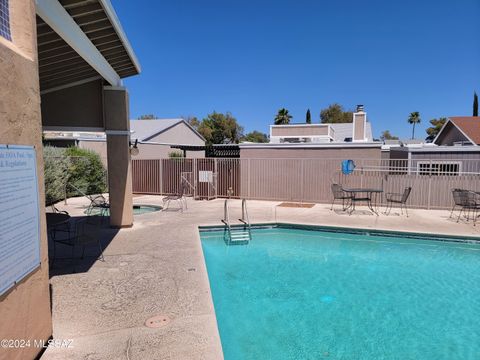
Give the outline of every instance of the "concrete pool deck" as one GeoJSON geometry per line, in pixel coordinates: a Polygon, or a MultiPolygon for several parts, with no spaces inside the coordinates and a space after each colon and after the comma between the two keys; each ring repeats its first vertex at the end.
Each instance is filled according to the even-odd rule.
{"type": "MultiPolygon", "coordinates": [[[[176,211],[155,212],[136,216],[134,225],[131,229],[112,230],[105,223],[98,235],[103,239],[105,261],[95,261],[95,257],[89,256],[90,262],[73,262],[69,259],[57,259],[51,269],[52,306],[54,339],[72,339],[71,348],[48,348],[42,356],[45,360],[74,359],[180,359],[219,359],[223,358],[210,289],[198,232],[198,225],[220,225],[223,217],[223,200],[195,201],[188,199],[188,209],[183,213],[176,211]],[[167,316],[170,321],[166,325],[156,328],[145,327],[146,320],[157,315],[167,316]]],[[[331,212],[328,204],[318,204],[311,208],[293,208],[277,207],[278,201],[247,201],[251,223],[282,222],[430,233],[460,236],[480,236],[480,225],[475,227],[470,223],[449,219],[450,212],[445,210],[409,210],[410,217],[399,216],[394,208],[390,216],[369,214],[364,208],[350,216],[340,212],[331,212]]],[[[84,198],[68,199],[68,205],[58,204],[60,210],[66,210],[73,216],[82,216],[88,201],[84,198]]],[[[136,196],[133,203],[161,205],[161,196],[136,196]]],[[[240,217],[242,203],[238,200],[231,200],[230,213],[231,220],[240,217]]],[[[88,248],[87,255],[93,255],[96,247],[88,248]]]]}

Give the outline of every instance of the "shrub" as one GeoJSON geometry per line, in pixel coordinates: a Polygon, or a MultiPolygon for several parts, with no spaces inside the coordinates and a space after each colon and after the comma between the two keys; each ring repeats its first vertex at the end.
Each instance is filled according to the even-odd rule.
{"type": "Polygon", "coordinates": [[[171,151],[171,153],[170,151],[168,155],[169,157],[170,158],[183,158],[184,156],[183,157],[183,152],[179,151],[171,151]]]}
{"type": "Polygon", "coordinates": [[[45,190],[45,200],[47,205],[53,204],[64,198],[65,186],[68,179],[68,171],[69,165],[68,158],[65,157],[65,149],[46,146],[43,151],[44,157],[44,168],[45,190]]]}
{"type": "Polygon", "coordinates": [[[65,156],[69,157],[69,162],[70,162],[68,171],[69,175],[68,183],[74,186],[68,188],[68,195],[70,196],[81,195],[75,190],[75,187],[86,194],[96,194],[106,192],[105,173],[105,169],[98,153],[91,150],[83,149],[76,147],[70,147],[65,150],[65,156]]]}

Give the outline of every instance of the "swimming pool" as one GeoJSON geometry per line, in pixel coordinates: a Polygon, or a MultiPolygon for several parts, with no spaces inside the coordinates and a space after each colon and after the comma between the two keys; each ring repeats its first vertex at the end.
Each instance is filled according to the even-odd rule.
{"type": "Polygon", "coordinates": [[[252,240],[248,246],[226,246],[223,230],[201,229],[200,233],[225,360],[248,359],[349,359],[353,360],[392,359],[447,359],[480,360],[480,244],[463,242],[459,239],[442,238],[438,241],[413,235],[330,229],[297,228],[290,226],[252,228],[252,240]]]}
{"type": "MultiPolygon", "coordinates": [[[[135,204],[134,206],[133,204],[133,214],[136,215],[140,215],[153,212],[161,211],[162,207],[161,206],[153,205],[139,205],[135,204]]],[[[108,208],[107,209],[97,208],[93,208],[90,212],[91,215],[98,215],[109,216],[110,212],[108,208]]],[[[88,214],[89,210],[90,209],[85,209],[84,213],[88,214]]]]}

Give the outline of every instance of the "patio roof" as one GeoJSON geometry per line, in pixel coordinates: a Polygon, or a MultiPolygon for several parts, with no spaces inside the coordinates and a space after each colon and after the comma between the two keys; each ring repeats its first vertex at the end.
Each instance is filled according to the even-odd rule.
{"type": "Polygon", "coordinates": [[[42,93],[60,88],[66,87],[101,78],[113,86],[121,85],[121,78],[139,74],[140,66],[109,0],[36,0],[37,20],[37,37],[40,85],[42,93]]]}

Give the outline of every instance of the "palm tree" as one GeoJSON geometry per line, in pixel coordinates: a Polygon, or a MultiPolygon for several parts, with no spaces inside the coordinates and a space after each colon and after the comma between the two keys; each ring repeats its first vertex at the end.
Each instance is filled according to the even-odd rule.
{"type": "Polygon", "coordinates": [[[413,125],[412,132],[412,139],[414,139],[415,129],[415,125],[421,122],[420,113],[417,111],[415,112],[410,113],[408,120],[407,120],[409,124],[413,125]]]}
{"type": "Polygon", "coordinates": [[[287,109],[283,108],[281,109],[280,109],[275,117],[274,122],[275,125],[289,124],[290,120],[292,117],[287,109]]]}

